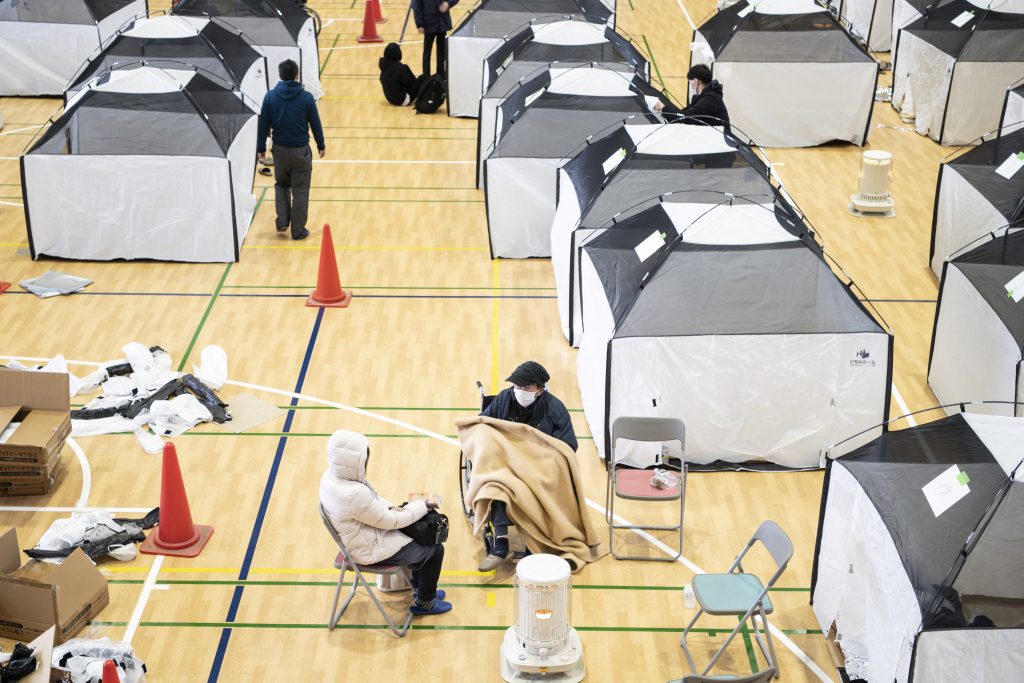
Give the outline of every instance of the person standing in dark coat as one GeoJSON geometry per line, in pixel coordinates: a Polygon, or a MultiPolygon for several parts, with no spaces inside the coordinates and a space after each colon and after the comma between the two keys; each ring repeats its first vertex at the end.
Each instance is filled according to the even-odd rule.
{"type": "Polygon", "coordinates": [[[690,68],[687,74],[690,90],[690,105],[682,109],[669,106],[655,108],[668,115],[667,121],[693,125],[702,125],[723,126],[726,133],[730,132],[728,111],[724,102],[722,84],[713,79],[711,71],[706,65],[699,64],[690,68]]]}
{"type": "MultiPolygon", "coordinates": [[[[518,366],[507,379],[513,385],[498,393],[493,400],[479,415],[526,424],[565,443],[574,451],[578,450],[578,444],[568,410],[560,400],[546,390],[546,384],[550,378],[549,374],[540,364],[533,361],[526,361],[518,366]]],[[[490,532],[492,540],[488,547],[488,553],[478,567],[479,571],[491,571],[505,562],[509,551],[508,528],[512,523],[507,514],[507,505],[500,501],[492,501],[490,515],[490,532]]]]}
{"type": "Polygon", "coordinates": [[[433,43],[437,44],[437,74],[443,78],[447,77],[447,32],[452,29],[452,22],[448,11],[457,4],[459,0],[412,0],[415,23],[419,32],[424,35],[423,56],[423,72],[424,76],[431,74],[430,63],[433,43]]]}
{"type": "Polygon", "coordinates": [[[309,148],[309,132],[311,128],[321,159],[325,156],[325,139],[315,100],[297,80],[299,72],[297,63],[290,59],[279,63],[279,82],[264,98],[258,120],[257,143],[257,157],[265,162],[267,135],[272,134],[274,162],[276,218],[275,223],[278,232],[285,232],[290,226],[293,240],[301,240],[310,236],[306,226],[312,171],[312,154],[309,148]]]}

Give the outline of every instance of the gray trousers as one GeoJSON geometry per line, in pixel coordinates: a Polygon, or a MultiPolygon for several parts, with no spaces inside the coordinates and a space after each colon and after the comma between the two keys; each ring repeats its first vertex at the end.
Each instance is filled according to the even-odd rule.
{"type": "Polygon", "coordinates": [[[291,226],[291,234],[295,238],[306,226],[312,170],[312,153],[309,146],[291,147],[275,144],[272,149],[274,164],[275,181],[276,227],[282,229],[291,226]]]}

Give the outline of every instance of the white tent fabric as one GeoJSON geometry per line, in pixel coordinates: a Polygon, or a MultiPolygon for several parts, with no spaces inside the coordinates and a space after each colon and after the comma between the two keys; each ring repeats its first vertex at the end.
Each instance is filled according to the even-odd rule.
{"type": "MultiPolygon", "coordinates": [[[[225,154],[197,156],[150,154],[58,154],[30,152],[23,157],[23,188],[33,254],[87,260],[146,259],[192,262],[236,262],[255,209],[255,199],[252,193],[257,126],[257,114],[253,111],[225,154]]],[[[175,74],[149,67],[120,72],[120,77],[94,89],[98,92],[137,93],[166,93],[181,89],[194,74],[186,71],[175,74]]],[[[194,115],[202,127],[202,114],[197,110],[194,115]]],[[[84,93],[66,112],[85,99],[84,93]]]]}
{"type": "Polygon", "coordinates": [[[1024,128],[1024,85],[1018,85],[1017,87],[1008,90],[1005,99],[1000,127],[1001,134],[1005,135],[1024,128]]]}
{"type": "Polygon", "coordinates": [[[838,11],[840,16],[849,22],[852,31],[859,39],[867,42],[869,49],[878,52],[886,52],[891,50],[893,37],[892,21],[893,17],[893,0],[829,0],[829,5],[838,11]]]}
{"type": "MultiPolygon", "coordinates": [[[[1019,401],[1024,394],[1024,376],[1021,372],[1021,347],[992,307],[965,276],[956,262],[952,260],[947,266],[940,292],[928,378],[929,385],[941,404],[952,404],[962,400],[990,401],[1019,401]]],[[[1014,406],[996,403],[977,406],[975,410],[996,415],[1014,415],[1014,406]]],[[[1007,280],[1013,277],[1013,269],[1009,269],[1007,280]]]]}
{"type": "MultiPolygon", "coordinates": [[[[2,11],[9,0],[0,0],[0,96],[63,95],[64,88],[86,59],[92,54],[127,21],[136,16],[147,12],[147,0],[137,0],[94,23],[84,24],[17,21],[15,12],[8,6],[6,12],[2,11]]],[[[49,0],[60,2],[81,2],[81,0],[49,0]]]]}
{"type": "Polygon", "coordinates": [[[300,80],[304,88],[318,100],[325,94],[319,72],[320,66],[317,42],[313,20],[309,19],[302,29],[296,47],[289,47],[265,45],[255,45],[266,55],[268,66],[268,73],[271,90],[280,81],[277,71],[277,65],[288,59],[295,61],[300,67],[300,80]]]}
{"type": "Polygon", "coordinates": [[[966,680],[983,682],[994,681],[1010,681],[1018,679],[1024,669],[1024,629],[953,629],[942,631],[925,631],[918,637],[914,659],[913,683],[962,683],[966,680]]]}
{"type": "MultiPolygon", "coordinates": [[[[680,336],[614,336],[616,324],[599,275],[587,251],[581,257],[581,280],[584,332],[577,359],[577,372],[584,412],[599,454],[606,458],[605,430],[620,416],[680,417],[687,426],[686,458],[691,463],[768,461],[794,468],[818,467],[821,448],[882,421],[885,413],[889,338],[884,332],[759,334],[753,329],[747,334],[696,334],[680,336]],[[870,365],[850,362],[860,352],[871,359],[870,365]]],[[[769,207],[754,205],[725,205],[709,210],[706,205],[660,204],[687,242],[703,244],[770,244],[795,241],[795,237],[780,225],[769,207]]],[[[851,449],[872,437],[867,434],[847,444],[851,449]]]]}
{"type": "Polygon", "coordinates": [[[944,164],[941,168],[935,207],[934,251],[930,265],[936,276],[941,276],[943,264],[950,255],[978,238],[1007,224],[1007,220],[986,197],[982,194],[959,173],[956,166],[944,164]]]}

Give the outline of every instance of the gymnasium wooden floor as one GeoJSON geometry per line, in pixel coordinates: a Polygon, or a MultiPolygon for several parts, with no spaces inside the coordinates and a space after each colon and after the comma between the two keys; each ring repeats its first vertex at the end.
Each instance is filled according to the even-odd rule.
{"type": "MultiPolygon", "coordinates": [[[[328,156],[315,167],[308,242],[294,243],[274,233],[271,180],[256,176],[260,205],[238,263],[209,265],[142,263],[32,262],[27,253],[17,156],[58,105],[57,99],[0,99],[6,128],[0,135],[0,278],[14,282],[56,268],[96,280],[83,294],[42,301],[15,288],[0,298],[0,354],[100,362],[119,356],[122,345],[134,340],[168,349],[179,369],[191,369],[204,345],[219,344],[229,353],[230,378],[265,388],[225,387],[224,399],[246,392],[287,408],[287,416],[238,436],[209,425],[175,439],[196,521],[217,528],[208,548],[195,560],[143,556],[130,563],[104,562],[112,602],[81,635],[129,639],[149,667],[151,681],[375,680],[498,681],[498,647],[514,614],[511,570],[482,575],[475,571],[480,552],[458,510],[457,448],[405,426],[453,436],[453,419],[476,412],[475,379],[496,391],[512,367],[527,358],[542,362],[552,374],[551,388],[572,410],[578,434],[589,435],[575,381],[575,355],[560,335],[549,261],[489,261],[483,195],[472,187],[476,121],[417,115],[384,104],[377,79],[380,47],[358,47],[360,3],[312,2],[326,20],[320,43],[328,156]],[[316,513],[327,436],[338,427],[366,432],[375,451],[369,477],[387,498],[400,502],[411,491],[438,490],[454,523],[441,581],[456,609],[446,616],[417,621],[408,637],[395,641],[365,599],[357,600],[334,633],[325,630],[336,574],[331,565],[335,550],[316,513]],[[316,310],[302,305],[315,280],[321,224],[331,223],[344,284],[357,295],[348,310],[316,310]],[[364,409],[361,415],[322,401],[364,409]]],[[[773,598],[779,607],[772,620],[787,636],[778,646],[784,681],[838,680],[807,601],[822,475],[814,474],[697,474],[688,481],[685,563],[637,563],[602,559],[574,577],[573,621],[583,638],[590,681],[662,681],[682,675],[685,665],[677,637],[692,611],[683,607],[682,587],[698,568],[723,571],[761,519],[776,519],[793,537],[797,553],[773,598]]],[[[926,266],[932,206],[938,163],[952,152],[905,128],[888,104],[877,104],[868,147],[895,153],[896,219],[851,218],[845,206],[856,185],[862,148],[846,145],[768,152],[789,191],[822,235],[826,248],[869,296],[896,334],[893,416],[936,404],[924,378],[937,284],[926,266]]],[[[698,22],[713,9],[712,0],[619,0],[619,27],[650,52],[655,72],[677,98],[685,94],[691,17],[698,22]]],[[[143,453],[130,434],[79,439],[92,473],[87,505],[121,509],[158,505],[160,458],[143,453]]],[[[82,467],[68,451],[62,480],[51,496],[0,500],[0,526],[18,526],[22,548],[29,546],[84,493],[82,467]]],[[[734,643],[719,671],[745,673],[764,664],[748,639],[734,643]]],[[[587,435],[580,451],[590,500],[602,502],[605,478],[587,435]]],[[[384,39],[393,40],[401,27],[404,4],[384,1],[384,39]]],[[[711,630],[695,638],[695,651],[710,657],[723,635],[711,630]]],[[[420,48],[413,33],[405,61],[418,65],[420,48]]],[[[624,516],[650,518],[650,511],[623,506],[624,516]]],[[[387,599],[397,614],[407,603],[404,595],[387,599]]],[[[452,11],[457,24],[469,9],[466,1],[452,11]]]]}

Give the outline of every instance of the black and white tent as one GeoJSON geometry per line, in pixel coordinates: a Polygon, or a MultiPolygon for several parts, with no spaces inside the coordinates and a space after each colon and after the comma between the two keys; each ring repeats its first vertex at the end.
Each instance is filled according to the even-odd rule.
{"type": "Polygon", "coordinates": [[[255,208],[252,187],[255,169],[257,115],[237,92],[196,71],[174,71],[148,68],[130,69],[126,75],[86,89],[21,157],[21,179],[31,255],[88,260],[143,259],[195,262],[236,262],[255,208]]]}
{"type": "Polygon", "coordinates": [[[661,203],[592,238],[582,249],[580,281],[584,332],[577,359],[583,409],[599,454],[606,458],[609,427],[619,416],[667,416],[682,418],[687,428],[686,459],[692,463],[767,461],[791,468],[817,468],[822,447],[878,423],[888,414],[892,338],[830,268],[801,221],[781,202],[763,205],[724,202],[716,206],[680,203],[661,203]]]}
{"type": "MultiPolygon", "coordinates": [[[[557,170],[590,136],[633,115],[644,114],[650,124],[658,121],[651,110],[657,101],[667,102],[641,75],[597,67],[578,67],[571,69],[550,68],[516,87],[499,105],[495,119],[495,146],[484,162],[484,183],[491,257],[506,258],[547,257],[551,255],[551,229],[555,211],[557,170]]],[[[486,143],[486,132],[481,130],[481,141],[486,143]]]]}
{"type": "Polygon", "coordinates": [[[1024,130],[1017,131],[977,145],[956,158],[941,165],[938,178],[929,258],[932,270],[940,276],[943,263],[949,255],[982,236],[1006,225],[1024,224],[1024,169],[1007,178],[995,172],[1010,157],[1024,150],[1024,130]]]}
{"type": "Polygon", "coordinates": [[[917,131],[947,145],[967,144],[998,128],[1005,90],[1024,76],[1024,1],[1014,0],[1004,3],[994,2],[991,9],[980,8],[968,0],[943,0],[925,10],[924,15],[901,29],[894,52],[893,105],[905,115],[913,114],[917,131]]]}
{"type": "Polygon", "coordinates": [[[768,167],[755,150],[717,128],[700,125],[634,125],[628,120],[603,137],[593,139],[559,170],[558,199],[551,235],[553,267],[562,329],[572,345],[578,346],[582,335],[582,323],[579,278],[580,249],[592,235],[614,228],[622,221],[661,202],[715,205],[732,196],[737,203],[771,204],[775,197],[768,167]]]}
{"type": "MultiPolygon", "coordinates": [[[[937,305],[929,363],[928,382],[940,402],[949,403],[964,399],[977,400],[1024,402],[1024,373],[1021,368],[1024,349],[1024,304],[1008,296],[1007,284],[1024,272],[1024,225],[1015,229],[1004,228],[964,249],[944,264],[937,305]]],[[[989,413],[1014,415],[1014,404],[992,404],[989,413]]],[[[1017,403],[1016,416],[1024,416],[1024,403],[1017,403]]],[[[1016,288],[1016,298],[1023,298],[1023,284],[1016,288]]]]}
{"type": "Polygon", "coordinates": [[[172,9],[172,14],[195,17],[219,17],[243,34],[266,57],[268,73],[268,87],[273,88],[278,81],[278,65],[287,58],[299,64],[300,72],[299,79],[306,90],[318,99],[324,94],[319,75],[320,68],[316,30],[314,20],[297,0],[181,0],[172,9]]]}
{"type": "Polygon", "coordinates": [[[70,98],[101,72],[124,74],[125,65],[135,64],[170,69],[183,69],[188,65],[216,75],[259,105],[268,89],[267,60],[235,29],[220,19],[199,18],[166,15],[152,18],[140,18],[128,25],[85,63],[67,86],[66,98],[70,98]],[[109,72],[112,67],[118,71],[109,72]]]}
{"type": "Polygon", "coordinates": [[[127,21],[148,11],[146,0],[0,0],[0,96],[61,95],[70,79],[87,59],[127,21]]]}
{"type": "Polygon", "coordinates": [[[812,607],[824,633],[834,628],[845,657],[847,681],[860,679],[871,683],[952,683],[1020,680],[1024,662],[1024,583],[1020,569],[1024,540],[1020,531],[1024,515],[1024,489],[1018,479],[1024,439],[1024,419],[964,413],[898,431],[887,431],[872,442],[827,464],[812,581],[812,607]]]}
{"type": "Polygon", "coordinates": [[[496,109],[504,97],[521,82],[528,81],[549,67],[565,70],[584,65],[594,66],[631,73],[638,72],[649,81],[650,69],[648,61],[632,43],[609,27],[580,20],[567,20],[541,24],[531,24],[515,35],[507,38],[484,59],[483,90],[479,105],[479,131],[486,131],[478,141],[478,164],[477,186],[482,185],[482,162],[493,148],[493,134],[496,109]]]}
{"type": "Polygon", "coordinates": [[[1000,127],[1000,133],[1004,135],[1024,128],[1024,80],[1020,84],[1007,90],[1002,111],[1000,127]]]}
{"type": "Polygon", "coordinates": [[[448,114],[459,117],[474,117],[478,115],[484,58],[507,38],[518,33],[528,25],[577,18],[588,22],[615,27],[615,0],[483,0],[453,31],[448,40],[448,114]]]}
{"type": "Polygon", "coordinates": [[[690,63],[710,63],[715,77],[724,84],[724,98],[733,124],[759,146],[798,147],[817,145],[837,139],[863,145],[867,138],[879,66],[826,9],[812,0],[764,0],[751,4],[743,0],[716,13],[695,30],[690,63]]]}
{"type": "Polygon", "coordinates": [[[848,23],[851,33],[871,50],[877,52],[887,52],[891,50],[894,32],[892,27],[893,17],[893,0],[828,0],[828,4],[848,23]]]}

